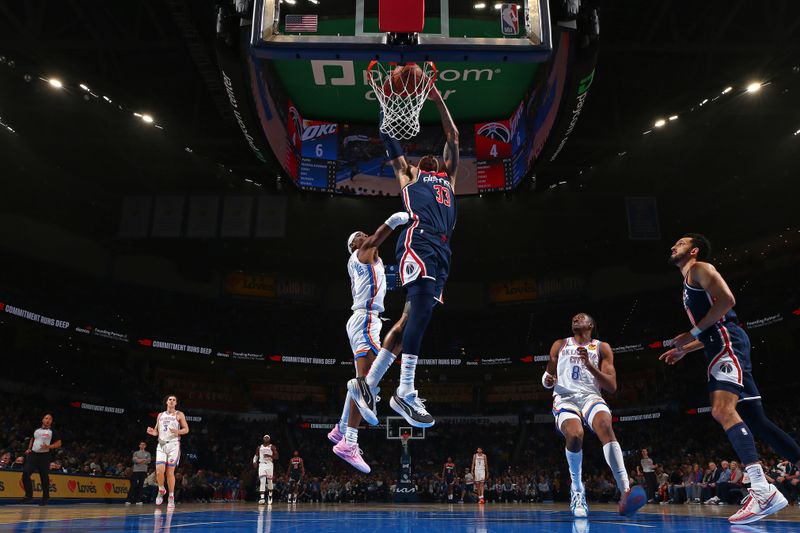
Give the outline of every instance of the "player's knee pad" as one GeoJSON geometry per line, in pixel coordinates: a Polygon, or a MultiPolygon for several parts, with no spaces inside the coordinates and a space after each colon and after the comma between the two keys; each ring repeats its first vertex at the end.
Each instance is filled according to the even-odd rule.
{"type": "Polygon", "coordinates": [[[402,343],[404,352],[415,355],[419,355],[423,336],[432,315],[432,312],[435,301],[431,294],[417,293],[419,294],[409,295],[408,299],[410,306],[407,322],[403,331],[402,343]]]}

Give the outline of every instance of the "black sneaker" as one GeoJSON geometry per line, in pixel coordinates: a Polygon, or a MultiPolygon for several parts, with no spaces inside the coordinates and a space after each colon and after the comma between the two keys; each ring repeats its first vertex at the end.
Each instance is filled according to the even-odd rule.
{"type": "Polygon", "coordinates": [[[407,421],[410,425],[420,428],[427,428],[433,426],[435,422],[433,418],[427,411],[424,405],[425,400],[418,397],[418,393],[416,390],[403,397],[398,396],[397,394],[393,395],[390,401],[390,406],[407,421]]]}
{"type": "Polygon", "coordinates": [[[17,503],[22,504],[28,504],[33,503],[33,498],[31,497],[24,497],[17,503]]]}
{"type": "Polygon", "coordinates": [[[376,410],[377,397],[372,391],[366,382],[364,377],[358,377],[348,381],[347,385],[347,389],[350,396],[354,401],[360,412],[364,420],[371,425],[377,425],[379,422],[376,410]]]}

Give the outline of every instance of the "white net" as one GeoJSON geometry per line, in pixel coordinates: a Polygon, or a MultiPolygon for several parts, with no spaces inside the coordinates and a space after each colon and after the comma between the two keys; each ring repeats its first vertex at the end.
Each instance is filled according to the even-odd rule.
{"type": "Polygon", "coordinates": [[[372,61],[368,68],[369,82],[383,111],[383,115],[380,127],[381,132],[399,140],[411,139],[420,132],[419,115],[427,97],[434,84],[437,70],[433,62],[426,62],[421,64],[407,63],[404,67],[394,63],[382,64],[377,61],[372,61]],[[409,65],[415,65],[419,68],[419,72],[415,69],[409,65]]]}

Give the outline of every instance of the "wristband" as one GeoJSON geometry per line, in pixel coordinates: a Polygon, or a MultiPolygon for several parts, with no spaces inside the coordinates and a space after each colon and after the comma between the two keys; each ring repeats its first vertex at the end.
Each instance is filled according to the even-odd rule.
{"type": "Polygon", "coordinates": [[[690,334],[695,338],[696,338],[701,334],[703,330],[702,331],[699,327],[695,326],[690,330],[690,334]]]}
{"type": "Polygon", "coordinates": [[[546,371],[545,371],[542,376],[542,385],[547,389],[552,389],[554,386],[554,384],[548,386],[546,382],[546,378],[550,377],[554,377],[546,371]]]}
{"type": "Polygon", "coordinates": [[[380,131],[379,136],[384,145],[386,152],[387,156],[389,160],[393,160],[399,157],[404,156],[404,151],[399,141],[387,134],[380,131]]]}
{"type": "Polygon", "coordinates": [[[408,222],[409,216],[407,212],[396,212],[389,217],[384,223],[388,226],[393,230],[399,226],[404,225],[408,222]]]}

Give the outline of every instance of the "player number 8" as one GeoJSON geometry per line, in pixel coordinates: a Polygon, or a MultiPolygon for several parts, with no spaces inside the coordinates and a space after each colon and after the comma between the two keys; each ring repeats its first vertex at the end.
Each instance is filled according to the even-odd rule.
{"type": "Polygon", "coordinates": [[[580,377],[580,367],[576,365],[576,366],[573,367],[571,376],[573,380],[578,380],[580,377]]]}

